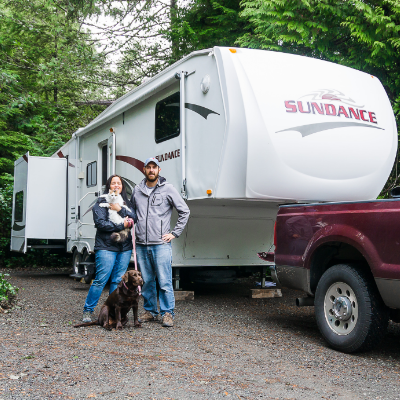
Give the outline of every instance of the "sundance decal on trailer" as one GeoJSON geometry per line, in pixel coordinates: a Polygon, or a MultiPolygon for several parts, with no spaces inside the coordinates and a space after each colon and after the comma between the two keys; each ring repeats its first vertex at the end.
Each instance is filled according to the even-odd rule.
{"type": "Polygon", "coordinates": [[[173,151],[163,154],[159,155],[155,157],[159,162],[166,161],[171,159],[180,157],[180,149],[176,149],[178,150],[173,151]]]}
{"type": "MultiPolygon", "coordinates": [[[[334,101],[338,101],[351,106],[346,106],[329,103],[318,103],[314,101],[290,100],[284,101],[287,113],[296,113],[343,117],[349,119],[361,120],[370,123],[377,124],[376,113],[362,109],[365,105],[356,105],[353,100],[337,90],[321,90],[303,96],[300,98],[311,97],[311,100],[334,101]]],[[[301,133],[303,138],[311,134],[331,129],[354,126],[372,128],[383,130],[383,128],[359,122],[342,121],[344,122],[329,122],[303,125],[282,130],[277,132],[293,131],[297,131],[301,133]]]]}

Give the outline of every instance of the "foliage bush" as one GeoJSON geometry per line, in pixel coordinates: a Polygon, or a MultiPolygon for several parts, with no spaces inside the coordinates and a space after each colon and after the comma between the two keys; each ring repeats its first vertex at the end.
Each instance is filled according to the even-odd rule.
{"type": "Polygon", "coordinates": [[[16,296],[19,289],[11,284],[6,280],[6,276],[10,276],[7,274],[0,274],[0,306],[3,308],[8,308],[11,302],[12,303],[16,296]]]}

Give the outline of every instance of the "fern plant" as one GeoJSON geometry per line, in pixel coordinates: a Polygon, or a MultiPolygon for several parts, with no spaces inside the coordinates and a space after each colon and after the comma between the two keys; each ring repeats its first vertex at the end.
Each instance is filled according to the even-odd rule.
{"type": "Polygon", "coordinates": [[[9,274],[0,274],[0,304],[4,309],[15,297],[19,289],[7,281],[6,276],[9,276],[9,274]]]}

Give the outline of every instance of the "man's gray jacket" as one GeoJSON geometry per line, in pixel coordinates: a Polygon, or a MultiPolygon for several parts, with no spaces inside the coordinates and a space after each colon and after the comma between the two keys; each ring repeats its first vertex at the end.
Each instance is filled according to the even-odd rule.
{"type": "Polygon", "coordinates": [[[173,185],[167,182],[165,178],[159,176],[158,181],[154,189],[149,196],[145,188],[146,182],[146,178],[139,184],[135,186],[131,199],[131,202],[137,214],[138,220],[135,226],[136,240],[137,244],[154,245],[163,244],[162,236],[169,233],[175,234],[173,236],[179,237],[185,227],[189,217],[190,212],[188,207],[173,185]],[[175,207],[179,216],[176,225],[172,231],[170,229],[170,223],[173,207],[175,207]]]}

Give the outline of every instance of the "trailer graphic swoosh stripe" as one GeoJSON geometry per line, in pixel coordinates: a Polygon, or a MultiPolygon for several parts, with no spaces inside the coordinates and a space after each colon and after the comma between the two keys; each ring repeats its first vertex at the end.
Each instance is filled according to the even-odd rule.
{"type": "Polygon", "coordinates": [[[88,210],[82,215],[82,218],[89,212],[93,209],[94,204],[97,202],[97,197],[89,206],[88,210]]]}
{"type": "Polygon", "coordinates": [[[282,130],[275,133],[278,133],[288,131],[297,131],[301,133],[302,137],[305,137],[314,133],[337,128],[348,127],[352,126],[359,127],[366,127],[375,129],[384,130],[384,129],[379,127],[373,126],[366,124],[354,122],[329,122],[325,123],[321,123],[299,126],[282,130]]]}
{"type": "Polygon", "coordinates": [[[141,161],[132,157],[126,156],[121,156],[117,155],[116,157],[116,161],[117,160],[128,163],[129,164],[136,168],[141,172],[144,174],[143,171],[144,166],[144,162],[141,161]]]}
{"type": "Polygon", "coordinates": [[[220,114],[216,112],[201,106],[194,104],[189,103],[185,103],[185,108],[186,108],[197,113],[203,117],[203,118],[207,119],[208,115],[213,114],[220,115],[220,114]]]}
{"type": "Polygon", "coordinates": [[[13,224],[12,230],[16,231],[20,231],[24,229],[25,227],[25,225],[22,226],[18,225],[14,222],[14,226],[13,224]]]}
{"type": "MultiPolygon", "coordinates": [[[[220,114],[205,107],[190,103],[185,103],[185,108],[186,108],[197,113],[203,117],[203,118],[207,119],[208,115],[213,114],[220,115],[220,114]]],[[[172,104],[168,104],[167,107],[178,107],[181,105],[178,103],[170,103],[172,104]]]]}
{"type": "MultiPolygon", "coordinates": [[[[58,152],[57,151],[57,155],[60,157],[58,158],[66,158],[63,154],[61,150],[58,152]]],[[[69,166],[75,168],[75,165],[71,164],[73,163],[68,162],[69,166]]]]}

